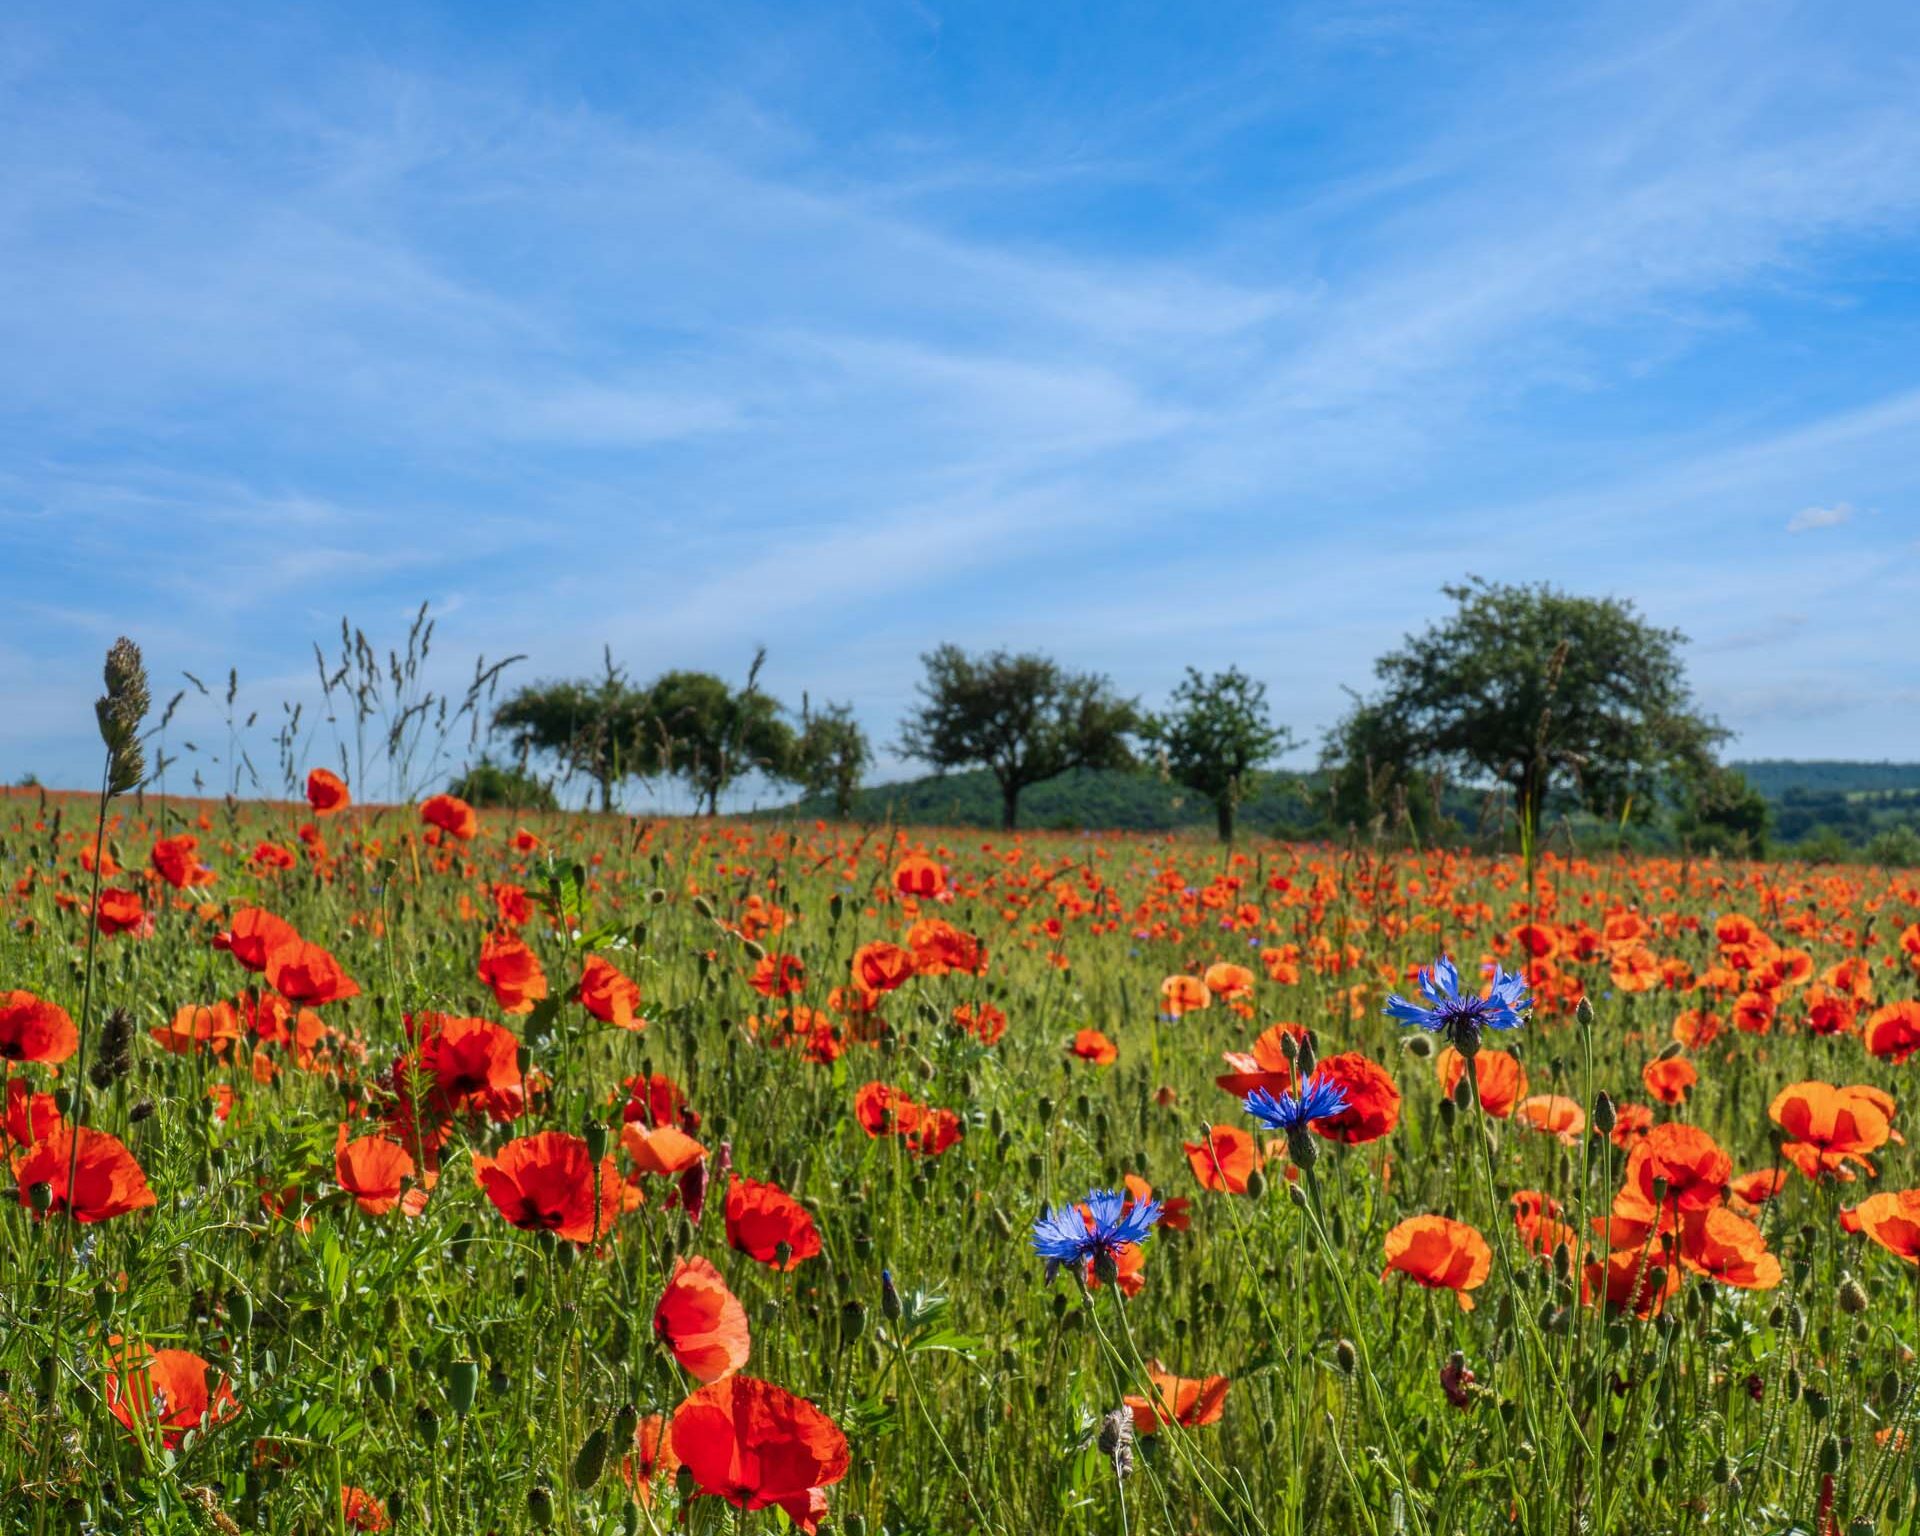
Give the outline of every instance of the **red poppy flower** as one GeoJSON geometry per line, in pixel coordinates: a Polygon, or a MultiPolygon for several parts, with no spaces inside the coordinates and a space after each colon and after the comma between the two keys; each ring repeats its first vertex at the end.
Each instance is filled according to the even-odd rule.
{"type": "Polygon", "coordinates": [[[890,942],[876,941],[862,946],[854,955],[852,965],[853,980],[863,993],[876,997],[895,990],[914,975],[914,957],[910,951],[890,942]]]}
{"type": "Polygon", "coordinates": [[[656,1126],[682,1124],[690,1131],[699,1128],[700,1117],[688,1110],[685,1093],[678,1084],[664,1074],[656,1072],[646,1076],[636,1076],[626,1079],[623,1085],[628,1090],[628,1099],[622,1110],[623,1121],[630,1123],[640,1121],[656,1126]]]}
{"type": "Polygon", "coordinates": [[[78,1034],[71,1018],[64,1009],[26,990],[0,992],[0,1058],[10,1062],[56,1064],[69,1058],[78,1047],[78,1034]]]}
{"type": "Polygon", "coordinates": [[[209,1388],[210,1363],[189,1351],[125,1344],[115,1339],[117,1346],[105,1384],[107,1409],[125,1427],[132,1431],[138,1418],[142,1434],[157,1434],[167,1448],[177,1448],[188,1430],[224,1421],[239,1411],[226,1378],[217,1378],[209,1388]]]}
{"type": "Polygon", "coordinates": [[[642,998],[640,986],[600,955],[588,955],[575,997],[588,1014],[599,1021],[627,1030],[644,1029],[645,1021],[638,1013],[642,998]]]}
{"type": "MultiPolygon", "coordinates": [[[[424,1012],[409,1017],[406,1027],[416,1043],[419,1066],[431,1081],[428,1108],[437,1115],[480,1112],[497,1121],[510,1121],[525,1108],[525,1088],[519,1064],[520,1039],[494,1021],[424,1012]]],[[[412,1097],[411,1064],[405,1057],[395,1068],[395,1089],[405,1105],[412,1097]]]]}
{"type": "Polygon", "coordinates": [[[335,1155],[335,1178],[341,1188],[353,1196],[360,1209],[370,1215],[383,1215],[400,1202],[404,1182],[415,1172],[413,1159],[401,1144],[382,1136],[370,1135],[348,1140],[348,1126],[342,1122],[338,1131],[335,1155]]]}
{"type": "Polygon", "coordinates": [[[523,1015],[531,1012],[536,1002],[548,996],[548,982],[537,955],[521,940],[510,933],[494,934],[484,941],[477,969],[478,978],[491,989],[501,1010],[511,1015],[523,1015]]]}
{"type": "Polygon", "coordinates": [[[1683,1056],[1652,1060],[1642,1070],[1643,1083],[1657,1101],[1670,1105],[1682,1105],[1698,1080],[1697,1070],[1683,1056]]]}
{"type": "Polygon", "coordinates": [[[675,1411],[670,1432],[674,1454],[693,1477],[697,1490],[749,1511],[778,1505],[802,1532],[813,1533],[826,1511],[825,1488],[843,1479],[851,1463],[846,1439],[832,1420],[810,1403],[768,1382],[736,1375],[698,1389],[675,1411]]]}
{"type": "Polygon", "coordinates": [[[795,995],[804,989],[806,978],[805,966],[798,957],[790,954],[773,952],[762,955],[749,979],[749,985],[757,992],[770,999],[795,995]]]}
{"type": "Polygon", "coordinates": [[[1762,1290],[1777,1287],[1784,1276],[1778,1259],[1768,1252],[1762,1232],[1754,1223],[1724,1207],[1715,1207],[1690,1215],[1682,1226],[1680,1258],[1685,1267],[1720,1283],[1743,1289],[1762,1290]]]}
{"type": "Polygon", "coordinates": [[[977,1004],[963,1003],[956,1005],[952,1016],[955,1026],[974,1036],[982,1045],[991,1047],[1003,1039],[1007,1026],[1007,1017],[1003,1010],[991,1003],[981,1002],[977,1004]]]}
{"type": "Polygon", "coordinates": [[[156,1199],[137,1160],[124,1144],[110,1134],[82,1127],[78,1130],[63,1126],[46,1135],[15,1161],[14,1170],[21,1205],[33,1209],[33,1187],[44,1184],[51,1190],[50,1211],[69,1211],[82,1225],[102,1221],[155,1205],[156,1199]],[[68,1179],[70,1162],[74,1173],[71,1188],[68,1179]]]}
{"type": "Polygon", "coordinates": [[[1657,1251],[1640,1245],[1610,1251],[1603,1260],[1590,1261],[1583,1270],[1583,1299],[1589,1306],[1602,1299],[1610,1311],[1628,1311],[1641,1318],[1656,1316],[1680,1286],[1679,1267],[1657,1251]]]}
{"type": "Polygon", "coordinates": [[[1305,1037],[1306,1031],[1295,1023],[1279,1023],[1270,1027],[1253,1041],[1251,1052],[1223,1052],[1223,1058],[1234,1071],[1215,1077],[1217,1085],[1242,1100],[1259,1087],[1276,1096],[1288,1091],[1293,1081],[1293,1070],[1286,1057],[1284,1041],[1291,1038],[1297,1041],[1305,1037]]]}
{"type": "Polygon", "coordinates": [[[313,1006],[349,999],[359,994],[360,988],[344,971],[337,959],[324,946],[305,941],[275,949],[268,956],[266,974],[269,984],[292,1002],[313,1006]]]}
{"type": "Polygon", "coordinates": [[[1904,1063],[1920,1045],[1920,1001],[1900,1001],[1881,1007],[1868,1017],[1863,1034],[1863,1042],[1868,1053],[1897,1063],[1904,1063]]]}
{"type": "Polygon", "coordinates": [[[306,784],[306,799],[317,815],[324,817],[346,808],[350,803],[349,787],[339,776],[324,768],[315,768],[310,772],[306,784]]]}
{"type": "Polygon", "coordinates": [[[697,1165],[706,1155],[706,1149],[693,1138],[670,1124],[650,1128],[639,1122],[625,1124],[621,1137],[622,1145],[633,1159],[638,1171],[658,1175],[677,1174],[697,1165]]]}
{"type": "Polygon", "coordinates": [[[215,878],[214,872],[198,862],[197,851],[198,839],[190,833],[157,841],[150,855],[151,866],[169,884],[177,888],[197,887],[211,883],[215,878]]]}
{"type": "Polygon", "coordinates": [[[1131,1413],[1135,1433],[1143,1437],[1154,1435],[1162,1427],[1176,1423],[1186,1428],[1215,1423],[1221,1418],[1230,1383],[1226,1376],[1210,1376],[1199,1379],[1186,1379],[1169,1372],[1156,1360],[1148,1365],[1148,1375],[1154,1389],[1154,1401],[1129,1393],[1122,1400],[1131,1413]]]}
{"type": "Polygon", "coordinates": [[[702,1256],[680,1258],[657,1306],[653,1322],[655,1334],[670,1348],[680,1366],[704,1385],[720,1380],[743,1368],[750,1353],[750,1335],[747,1314],[716,1268],[702,1256]]]}
{"type": "Polygon", "coordinates": [[[667,1422],[661,1414],[650,1414],[636,1424],[633,1450],[622,1461],[621,1474],[637,1501],[644,1506],[652,1506],[655,1485],[661,1479],[671,1479],[681,1465],[672,1448],[667,1422]]]}
{"type": "Polygon", "coordinates": [[[1491,1271],[1492,1251],[1477,1228],[1440,1215],[1420,1215],[1404,1219],[1388,1232],[1385,1239],[1386,1266],[1382,1277],[1397,1272],[1407,1275],[1425,1288],[1454,1290],[1462,1310],[1472,1309],[1473,1301],[1466,1293],[1482,1285],[1491,1271]]]}
{"type": "Polygon", "coordinates": [[[340,1490],[342,1516],[347,1526],[355,1530],[372,1533],[385,1532],[390,1528],[390,1519],[383,1504],[361,1488],[344,1484],[340,1490]]]}
{"type": "Polygon", "coordinates": [[[749,1180],[734,1175],[730,1182],[724,1218],[729,1245],[764,1264],[788,1270],[821,1252],[821,1240],[809,1211],[774,1183],[749,1180]],[[790,1251],[784,1266],[779,1262],[778,1249],[784,1243],[790,1251]]]}
{"type": "Polygon", "coordinates": [[[1253,1135],[1236,1126],[1218,1125],[1212,1127],[1207,1142],[1183,1144],[1191,1169],[1203,1188],[1236,1194],[1245,1193],[1252,1174],[1263,1167],[1265,1159],[1253,1135]]]}
{"type": "Polygon", "coordinates": [[[987,950],[979,939],[948,922],[938,919],[924,919],[911,926],[907,936],[915,971],[921,976],[936,977],[950,974],[983,975],[987,968],[987,950]]]}
{"type": "Polygon", "coordinates": [[[504,1218],[522,1230],[551,1231],[561,1239],[580,1244],[592,1242],[610,1231],[623,1203],[624,1184],[610,1158],[602,1158],[597,1171],[584,1138],[549,1130],[507,1142],[496,1157],[474,1156],[477,1180],[504,1218]]]}
{"type": "Polygon", "coordinates": [[[1338,1114],[1312,1123],[1313,1131],[1327,1140],[1350,1145],[1364,1144],[1386,1137],[1397,1127],[1402,1098],[1389,1072],[1361,1053],[1341,1053],[1319,1061],[1316,1076],[1337,1085],[1348,1099],[1347,1108],[1338,1114]]]}
{"type": "Polygon", "coordinates": [[[302,939],[292,924],[261,908],[249,906],[235,910],[230,928],[214,938],[214,947],[228,952],[247,970],[263,974],[274,951],[297,947],[302,939]]]}
{"type": "Polygon", "coordinates": [[[448,794],[438,794],[423,802],[420,808],[422,821],[461,841],[472,841],[478,830],[477,816],[472,806],[463,800],[448,794]]]}
{"type": "Polygon", "coordinates": [[[32,1091],[25,1079],[14,1077],[7,1080],[5,1104],[5,1139],[15,1147],[27,1148],[63,1127],[65,1123],[57,1108],[54,1094],[32,1091]]]}
{"type": "Polygon", "coordinates": [[[100,892],[95,914],[96,924],[101,935],[111,936],[130,931],[147,931],[149,920],[141,894],[133,889],[108,888],[100,892]]]}

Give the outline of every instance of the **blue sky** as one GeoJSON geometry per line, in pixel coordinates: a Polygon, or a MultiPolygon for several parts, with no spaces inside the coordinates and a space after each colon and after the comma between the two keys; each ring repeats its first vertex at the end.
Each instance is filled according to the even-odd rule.
{"type": "MultiPolygon", "coordinates": [[[[761,642],[777,694],[853,700],[883,740],[912,696],[920,652],[943,640],[1044,648],[1157,704],[1185,665],[1247,667],[1302,736],[1317,738],[1381,651],[1443,607],[1439,586],[1468,572],[1623,595],[1690,635],[1695,686],[1749,756],[1920,757],[1920,10],[1910,4],[1484,5],[775,4],[100,5],[9,5],[0,34],[0,776],[85,784],[98,772],[89,709],[105,644],[123,630],[144,643],[164,698],[181,672],[239,673],[263,768],[282,699],[313,697],[311,646],[349,615],[379,643],[397,642],[421,599],[440,612],[435,676],[457,685],[477,654],[529,653],[522,677],[591,671],[606,644],[638,676],[676,665],[740,674],[761,642]]],[[[176,734],[204,734],[219,711],[194,699],[176,734]]]]}

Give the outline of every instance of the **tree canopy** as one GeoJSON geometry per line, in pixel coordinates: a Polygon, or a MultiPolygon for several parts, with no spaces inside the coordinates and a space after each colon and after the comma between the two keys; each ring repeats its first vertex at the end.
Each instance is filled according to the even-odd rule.
{"type": "Polygon", "coordinates": [[[813,711],[803,697],[803,721],[795,752],[794,777],[809,796],[830,797],[835,817],[844,820],[851,816],[856,794],[872,757],[870,745],[849,704],[826,702],[819,711],[813,711]]]}
{"type": "Polygon", "coordinates": [[[1297,743],[1291,732],[1272,723],[1266,703],[1266,688],[1235,667],[1208,677],[1190,666],[1183,681],[1174,688],[1167,713],[1146,720],[1142,735],[1159,750],[1167,777],[1213,802],[1220,841],[1233,839],[1237,808],[1254,789],[1258,770],[1297,743]]]}
{"type": "Polygon", "coordinates": [[[1476,578],[1443,589],[1456,609],[1376,662],[1380,691],[1360,701],[1329,738],[1329,762],[1349,785],[1363,779],[1371,793],[1385,780],[1406,795],[1424,775],[1439,774],[1511,788],[1525,829],[1537,827],[1547,792],[1562,789],[1598,815],[1645,814],[1712,765],[1714,750],[1728,734],[1694,706],[1680,654],[1685,636],[1647,623],[1629,600],[1575,596],[1547,584],[1509,585],[1476,578]]]}
{"type": "Polygon", "coordinates": [[[1133,761],[1128,739],[1139,723],[1136,703],[1116,696],[1104,675],[1069,672],[1049,657],[997,650],[975,658],[950,643],[925,654],[920,704],[902,721],[900,751],[942,770],[978,766],[991,770],[1001,790],[1004,828],[1017,827],[1021,791],[1076,768],[1126,767],[1133,761]]]}
{"type": "Polygon", "coordinates": [[[538,751],[555,757],[567,773],[585,776],[596,785],[601,811],[611,811],[616,786],[636,771],[635,748],[651,707],[647,691],[631,685],[623,670],[614,665],[609,648],[605,655],[604,674],[600,679],[539,682],[522,687],[503,702],[494,714],[494,728],[505,731],[520,754],[538,751]]]}

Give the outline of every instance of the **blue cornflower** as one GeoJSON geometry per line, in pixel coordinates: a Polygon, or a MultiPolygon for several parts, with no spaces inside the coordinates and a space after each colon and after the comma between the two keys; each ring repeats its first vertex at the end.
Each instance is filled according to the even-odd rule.
{"type": "Polygon", "coordinates": [[[1046,1275],[1050,1282],[1063,1265],[1080,1265],[1088,1262],[1117,1264],[1118,1249],[1128,1244],[1143,1242],[1150,1234],[1162,1210],[1161,1202],[1150,1200],[1133,1202],[1125,1194],[1097,1189],[1088,1194],[1085,1205],[1091,1221],[1076,1204],[1047,1209],[1033,1224],[1032,1245],[1035,1252],[1046,1260],[1046,1275]]]}
{"type": "Polygon", "coordinates": [[[1350,1106],[1343,1088],[1337,1082],[1317,1072],[1296,1089],[1283,1093],[1277,1097],[1264,1087],[1256,1088],[1244,1099],[1245,1111],[1270,1129],[1291,1134],[1317,1121],[1337,1116],[1350,1106]]]}
{"type": "Polygon", "coordinates": [[[1411,1024],[1443,1036],[1465,1056],[1476,1053],[1483,1029],[1506,1030],[1519,1028],[1530,1005],[1527,981],[1521,973],[1505,973],[1496,962],[1493,982],[1487,996],[1460,993],[1458,971],[1451,960],[1442,955],[1431,968],[1419,972],[1420,990],[1431,1005],[1424,1007],[1397,994],[1388,997],[1384,1011],[1403,1024],[1411,1024]]]}

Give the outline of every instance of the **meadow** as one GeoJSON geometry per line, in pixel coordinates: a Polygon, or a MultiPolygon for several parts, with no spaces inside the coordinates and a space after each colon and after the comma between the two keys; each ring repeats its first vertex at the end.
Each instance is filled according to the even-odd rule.
{"type": "Polygon", "coordinates": [[[1920,873],[1553,852],[1530,867],[1516,855],[1106,836],[478,812],[450,798],[369,807],[317,774],[306,805],[189,801],[13,793],[0,803],[0,1040],[11,1163],[0,1345],[0,1491],[10,1532],[1082,1532],[1895,1532],[1913,1522],[1920,1366],[1920,1173],[1902,1131],[1920,1008],[1920,873]]]}

